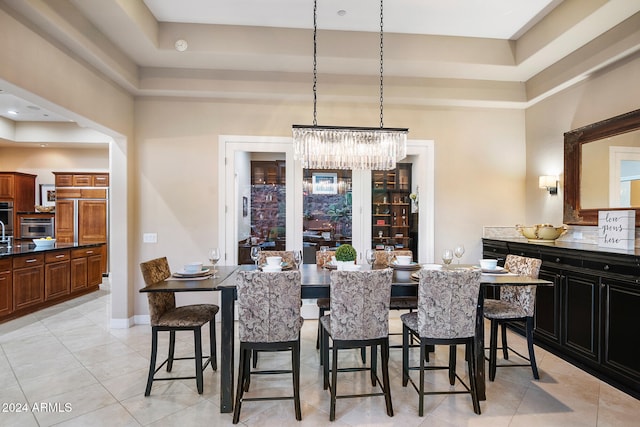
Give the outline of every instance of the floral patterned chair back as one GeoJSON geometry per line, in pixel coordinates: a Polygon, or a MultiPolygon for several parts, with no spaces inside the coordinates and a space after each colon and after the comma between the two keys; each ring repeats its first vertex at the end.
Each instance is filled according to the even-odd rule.
{"type": "Polygon", "coordinates": [[[418,294],[418,306],[417,329],[420,337],[448,339],[472,337],[475,333],[477,304],[479,293],[481,272],[477,270],[421,270],[418,294]]]}
{"type": "MultiPolygon", "coordinates": [[[[150,316],[150,324],[157,327],[159,320],[163,314],[176,307],[174,292],[147,292],[148,301],[150,316]]],[[[166,257],[162,257],[141,263],[140,266],[144,281],[147,286],[163,281],[171,276],[171,272],[166,257]]]]}
{"type": "Polygon", "coordinates": [[[239,333],[240,342],[284,342],[298,339],[300,329],[303,323],[300,313],[301,289],[301,278],[299,270],[278,272],[239,271],[236,278],[239,333]]]}
{"type": "Polygon", "coordinates": [[[266,263],[266,258],[269,257],[279,256],[282,257],[282,261],[290,265],[291,266],[295,266],[294,259],[294,255],[293,251],[261,251],[260,253],[259,264],[263,264],[266,263]]]}
{"type": "MultiPolygon", "coordinates": [[[[375,252],[375,256],[374,267],[384,267],[388,266],[388,254],[383,250],[378,250],[375,252]]],[[[409,256],[413,257],[412,250],[394,250],[392,253],[392,260],[395,259],[395,256],[409,256]]]]}
{"type": "Polygon", "coordinates": [[[363,340],[379,338],[388,336],[389,329],[388,324],[389,306],[393,271],[388,269],[365,271],[332,271],[330,287],[331,313],[330,317],[331,325],[331,337],[338,340],[363,340]]]}
{"type": "Polygon", "coordinates": [[[317,251],[316,254],[316,266],[321,267],[332,259],[332,256],[335,256],[336,251],[327,251],[323,252],[321,251],[317,251]]]}
{"type": "MultiPolygon", "coordinates": [[[[533,317],[535,309],[536,286],[504,286],[500,288],[500,299],[510,303],[514,306],[519,308],[522,312],[520,317],[533,317]]],[[[504,266],[509,272],[533,278],[538,278],[540,268],[542,262],[540,259],[525,257],[514,255],[507,255],[504,266]]]]}

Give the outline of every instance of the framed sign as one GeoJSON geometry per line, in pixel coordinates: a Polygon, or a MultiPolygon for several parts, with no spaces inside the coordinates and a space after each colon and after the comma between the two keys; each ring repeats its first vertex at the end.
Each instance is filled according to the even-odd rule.
{"type": "Polygon", "coordinates": [[[598,211],[598,245],[603,247],[629,250],[634,248],[635,244],[635,210],[616,210],[612,211],[598,211]]]}
{"type": "Polygon", "coordinates": [[[312,194],[337,194],[338,190],[338,186],[337,173],[312,173],[312,194]]]}
{"type": "Polygon", "coordinates": [[[55,206],[56,197],[55,184],[40,184],[40,205],[45,206],[55,206]]]}

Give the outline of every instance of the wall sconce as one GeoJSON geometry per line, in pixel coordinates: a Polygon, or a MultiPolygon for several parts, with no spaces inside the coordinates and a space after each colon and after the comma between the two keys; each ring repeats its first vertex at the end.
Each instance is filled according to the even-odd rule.
{"type": "Polygon", "coordinates": [[[556,195],[558,192],[558,176],[539,176],[539,188],[544,189],[548,191],[550,195],[556,195]]]}

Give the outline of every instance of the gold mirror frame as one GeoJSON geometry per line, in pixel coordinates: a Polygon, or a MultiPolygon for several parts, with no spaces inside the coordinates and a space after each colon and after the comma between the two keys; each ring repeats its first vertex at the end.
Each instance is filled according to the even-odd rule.
{"type": "MultiPolygon", "coordinates": [[[[602,208],[582,209],[580,200],[581,164],[582,145],[635,130],[640,129],[640,109],[588,125],[565,133],[564,138],[564,223],[574,225],[598,225],[598,210],[630,210],[630,208],[602,208]]],[[[636,226],[640,226],[640,209],[634,209],[636,213],[636,226]]]]}

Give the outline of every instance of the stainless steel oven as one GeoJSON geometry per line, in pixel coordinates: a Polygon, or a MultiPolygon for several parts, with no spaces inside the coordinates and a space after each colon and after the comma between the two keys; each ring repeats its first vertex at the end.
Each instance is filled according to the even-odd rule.
{"type": "Polygon", "coordinates": [[[54,237],[54,218],[38,218],[29,217],[20,219],[20,238],[24,239],[33,238],[37,238],[54,237]]]}
{"type": "MultiPolygon", "coordinates": [[[[5,232],[5,236],[13,236],[13,220],[14,216],[13,207],[13,202],[0,202],[0,221],[4,224],[5,232]]],[[[2,237],[0,233],[0,239],[2,237]]]]}

